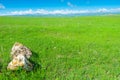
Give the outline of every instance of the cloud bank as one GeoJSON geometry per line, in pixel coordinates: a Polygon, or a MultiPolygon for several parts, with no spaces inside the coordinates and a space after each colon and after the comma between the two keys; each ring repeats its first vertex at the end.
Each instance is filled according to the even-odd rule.
{"type": "Polygon", "coordinates": [[[4,5],[0,3],[0,9],[5,9],[5,6],[4,5]]]}
{"type": "Polygon", "coordinates": [[[20,10],[16,11],[7,12],[3,14],[2,13],[0,14],[1,16],[10,15],[68,15],[81,14],[97,13],[120,13],[120,8],[115,8],[111,9],[101,8],[102,9],[90,10],[72,10],[66,9],[62,10],[64,9],[58,10],[52,10],[40,9],[34,10],[30,9],[28,10],[24,10],[18,11],[20,10]]]}

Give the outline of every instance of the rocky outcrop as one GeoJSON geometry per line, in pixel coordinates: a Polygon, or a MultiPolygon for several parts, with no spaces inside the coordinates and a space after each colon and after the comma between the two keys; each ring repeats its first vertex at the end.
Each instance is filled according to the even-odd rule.
{"type": "Polygon", "coordinates": [[[32,53],[30,50],[30,49],[27,48],[27,47],[20,43],[16,42],[13,46],[11,52],[10,56],[11,54],[11,59],[12,59],[10,63],[8,64],[7,69],[10,70],[19,70],[17,69],[22,68],[26,70],[26,71],[30,71],[34,68],[33,67],[32,63],[30,63],[29,58],[31,57],[32,53]]]}

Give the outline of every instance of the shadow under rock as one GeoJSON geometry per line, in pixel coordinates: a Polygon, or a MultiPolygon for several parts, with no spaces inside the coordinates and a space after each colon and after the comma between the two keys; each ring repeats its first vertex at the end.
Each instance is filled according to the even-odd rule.
{"type": "Polygon", "coordinates": [[[0,63],[0,73],[3,73],[1,72],[2,66],[1,61],[0,63]]]}
{"type": "Polygon", "coordinates": [[[38,53],[32,51],[32,58],[31,56],[30,61],[33,65],[33,71],[35,71],[42,68],[40,61],[41,62],[40,60],[38,63],[39,57],[38,53]]]}

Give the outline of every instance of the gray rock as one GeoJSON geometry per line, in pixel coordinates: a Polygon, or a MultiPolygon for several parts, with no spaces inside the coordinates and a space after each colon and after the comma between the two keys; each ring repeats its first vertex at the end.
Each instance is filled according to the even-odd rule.
{"type": "Polygon", "coordinates": [[[13,46],[12,48],[11,55],[12,60],[11,61],[8,65],[7,68],[9,70],[18,70],[20,67],[26,70],[26,71],[30,71],[34,68],[33,67],[32,63],[30,63],[29,58],[31,57],[32,53],[30,50],[30,49],[27,48],[27,47],[20,43],[16,42],[13,46]]]}

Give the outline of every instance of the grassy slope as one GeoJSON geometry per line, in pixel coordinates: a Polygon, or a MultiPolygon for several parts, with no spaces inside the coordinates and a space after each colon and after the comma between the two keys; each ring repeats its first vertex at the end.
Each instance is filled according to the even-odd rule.
{"type": "Polygon", "coordinates": [[[118,16],[102,16],[100,17],[82,17],[74,18],[76,17],[66,18],[48,18],[26,17],[0,17],[0,79],[6,80],[8,79],[14,80],[12,79],[18,80],[16,79],[25,80],[34,80],[67,80],[111,80],[120,79],[120,25],[120,17],[118,16]],[[22,43],[28,47],[33,51],[33,55],[30,59],[34,62],[36,61],[35,65],[35,69],[31,72],[19,71],[11,72],[13,71],[7,71],[6,68],[7,65],[10,60],[10,54],[9,54],[12,46],[16,41],[22,43]]]}

